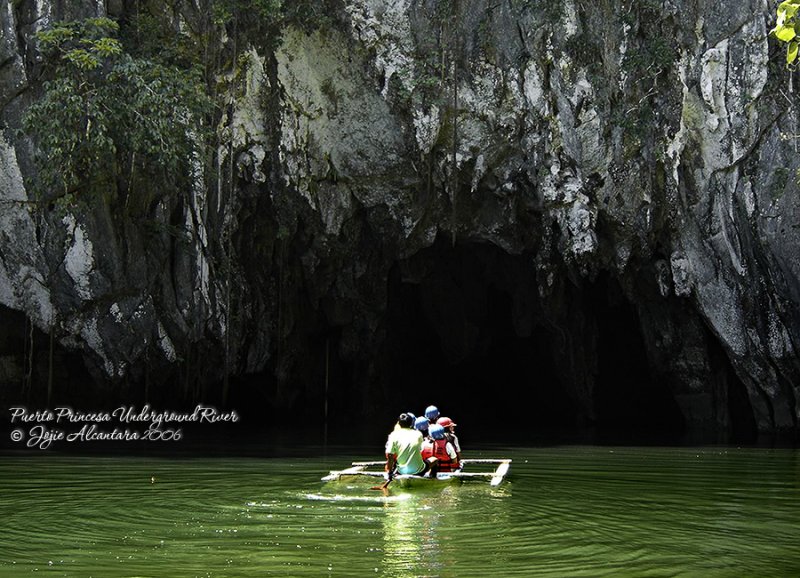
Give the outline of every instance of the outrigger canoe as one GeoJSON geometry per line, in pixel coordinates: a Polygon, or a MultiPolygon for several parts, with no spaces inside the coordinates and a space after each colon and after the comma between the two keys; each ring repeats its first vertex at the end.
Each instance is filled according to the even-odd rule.
{"type": "MultiPolygon", "coordinates": [[[[491,471],[462,471],[442,473],[438,473],[436,477],[428,477],[412,475],[396,474],[393,478],[393,483],[402,487],[415,487],[480,480],[488,480],[491,486],[497,486],[502,483],[509,471],[511,459],[465,459],[460,461],[467,470],[473,465],[484,465],[488,464],[497,466],[491,471]]],[[[368,461],[366,462],[352,462],[351,466],[342,470],[336,470],[323,477],[321,481],[330,482],[344,480],[370,479],[379,478],[384,479],[385,474],[383,469],[385,461],[368,461]],[[378,467],[382,469],[369,469],[378,467]]]]}

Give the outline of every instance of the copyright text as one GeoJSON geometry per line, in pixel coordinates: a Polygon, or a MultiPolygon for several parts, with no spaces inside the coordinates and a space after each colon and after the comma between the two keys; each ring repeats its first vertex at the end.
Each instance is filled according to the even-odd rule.
{"type": "Polygon", "coordinates": [[[11,440],[16,443],[24,443],[28,448],[48,449],[55,442],[115,441],[119,442],[156,441],[180,441],[184,436],[182,424],[209,424],[236,423],[241,419],[236,411],[221,412],[212,406],[197,405],[192,412],[182,412],[157,410],[146,404],[140,408],[133,406],[120,406],[111,411],[84,411],[65,406],[33,410],[20,406],[10,408],[10,421],[14,428],[11,433],[11,440]]]}

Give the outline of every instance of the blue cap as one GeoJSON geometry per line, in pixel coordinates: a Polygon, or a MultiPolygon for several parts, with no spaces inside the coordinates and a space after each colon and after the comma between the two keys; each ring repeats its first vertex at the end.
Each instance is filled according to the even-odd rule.
{"type": "Polygon", "coordinates": [[[421,431],[427,431],[429,426],[429,422],[427,418],[421,416],[415,419],[414,425],[414,429],[421,431]]]}
{"type": "Polygon", "coordinates": [[[445,438],[445,429],[440,425],[436,424],[432,424],[429,428],[429,434],[432,438],[437,440],[445,438]]]}
{"type": "Polygon", "coordinates": [[[440,413],[437,407],[433,405],[431,405],[426,408],[425,412],[425,416],[430,420],[434,420],[439,417],[440,413]]]}

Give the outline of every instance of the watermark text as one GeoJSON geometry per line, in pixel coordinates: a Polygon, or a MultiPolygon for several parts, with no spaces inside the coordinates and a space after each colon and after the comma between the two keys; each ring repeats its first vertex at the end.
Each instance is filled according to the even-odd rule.
{"type": "Polygon", "coordinates": [[[121,406],[109,411],[83,411],[66,406],[33,410],[20,406],[10,407],[10,421],[14,428],[11,433],[11,441],[21,443],[30,448],[47,449],[56,443],[93,442],[102,441],[127,442],[179,441],[184,438],[183,424],[208,424],[237,423],[241,418],[235,410],[223,412],[212,406],[198,405],[190,412],[156,410],[146,403],[143,407],[121,406]]]}

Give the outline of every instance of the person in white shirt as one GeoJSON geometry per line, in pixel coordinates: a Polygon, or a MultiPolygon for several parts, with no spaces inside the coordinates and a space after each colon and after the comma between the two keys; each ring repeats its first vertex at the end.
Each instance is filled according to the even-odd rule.
{"type": "Polygon", "coordinates": [[[395,470],[400,474],[417,475],[422,475],[426,472],[428,465],[422,458],[421,449],[423,438],[420,432],[413,428],[414,422],[413,416],[403,412],[398,419],[397,426],[389,435],[385,447],[386,463],[385,470],[390,481],[393,477],[395,470]]]}

